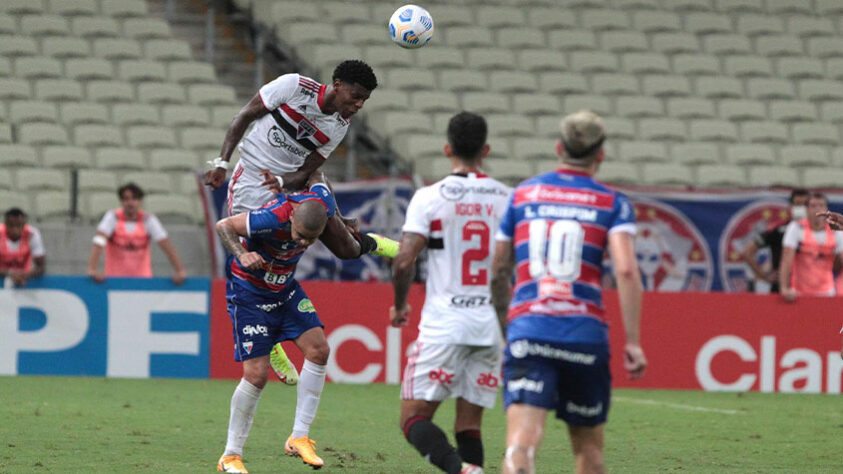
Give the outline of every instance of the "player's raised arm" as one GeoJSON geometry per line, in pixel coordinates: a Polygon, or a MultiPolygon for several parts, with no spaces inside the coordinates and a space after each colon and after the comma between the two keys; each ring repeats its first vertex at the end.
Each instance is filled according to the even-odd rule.
{"type": "Polygon", "coordinates": [[[611,232],[608,239],[610,253],[617,282],[621,310],[626,336],[626,343],[624,353],[624,366],[630,373],[630,378],[638,378],[643,375],[647,362],[640,344],[640,324],[643,289],[634,248],[634,235],[629,232],[611,232]]]}
{"type": "Polygon", "coordinates": [[[240,111],[233,119],[226,133],[222,147],[220,157],[214,160],[214,168],[206,173],[205,178],[205,184],[210,186],[214,189],[219,188],[225,180],[226,172],[229,167],[229,162],[232,154],[235,148],[242,138],[249,125],[253,122],[269,113],[269,110],[265,107],[262,98],[258,92],[253,97],[240,111]]]}
{"type": "Polygon", "coordinates": [[[512,241],[497,241],[492,267],[491,294],[492,303],[495,309],[501,329],[503,335],[506,336],[506,329],[508,314],[508,310],[511,299],[511,289],[510,285],[512,280],[513,270],[515,262],[512,241]]]}
{"type": "Polygon", "coordinates": [[[393,262],[393,272],[392,281],[394,293],[394,303],[390,310],[390,320],[392,325],[396,327],[406,326],[411,309],[407,301],[409,291],[415,272],[415,261],[427,243],[427,238],[419,234],[406,231],[403,235],[399,251],[393,262]]]}
{"type": "Polygon", "coordinates": [[[228,217],[217,222],[215,226],[217,232],[220,237],[223,244],[228,251],[237,258],[241,265],[250,269],[255,269],[259,268],[265,264],[264,259],[256,252],[248,252],[240,242],[240,237],[248,237],[248,223],[249,213],[241,213],[234,216],[228,217]]]}

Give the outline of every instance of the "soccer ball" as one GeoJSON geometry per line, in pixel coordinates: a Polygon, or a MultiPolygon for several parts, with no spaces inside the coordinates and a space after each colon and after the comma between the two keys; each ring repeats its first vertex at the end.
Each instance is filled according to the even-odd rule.
{"type": "Polygon", "coordinates": [[[420,48],[429,42],[433,35],[434,31],[434,23],[432,17],[426,9],[416,5],[408,4],[399,8],[394,12],[389,21],[389,32],[392,39],[395,43],[404,48],[411,49],[420,48]]]}

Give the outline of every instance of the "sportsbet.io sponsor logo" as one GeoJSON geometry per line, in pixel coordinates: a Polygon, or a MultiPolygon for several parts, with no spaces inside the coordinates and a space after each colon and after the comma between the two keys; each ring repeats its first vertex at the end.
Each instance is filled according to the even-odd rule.
{"type": "Polygon", "coordinates": [[[307,151],[292,143],[287,141],[285,134],[278,126],[274,125],[267,131],[267,140],[270,145],[276,148],[281,148],[297,156],[303,157],[307,155],[307,151]]]}
{"type": "Polygon", "coordinates": [[[462,183],[454,181],[442,184],[439,188],[440,195],[445,199],[451,201],[457,201],[462,199],[465,194],[470,193],[485,195],[501,195],[506,197],[507,193],[495,187],[485,187],[479,186],[465,187],[462,183]]]}
{"type": "Polygon", "coordinates": [[[301,300],[298,305],[298,310],[301,312],[314,312],[316,311],[314,306],[309,298],[304,298],[306,299],[301,300]]]}

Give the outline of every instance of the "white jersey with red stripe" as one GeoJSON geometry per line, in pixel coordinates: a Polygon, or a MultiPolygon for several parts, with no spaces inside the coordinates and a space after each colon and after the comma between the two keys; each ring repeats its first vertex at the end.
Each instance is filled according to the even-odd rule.
{"type": "Polygon", "coordinates": [[[485,175],[470,173],[466,175],[452,174],[432,185],[417,190],[408,207],[403,231],[422,235],[428,239],[428,273],[425,302],[419,327],[419,342],[446,344],[496,345],[501,337],[495,313],[490,301],[491,264],[493,253],[492,238],[506,209],[511,189],[505,185],[485,175]]]}

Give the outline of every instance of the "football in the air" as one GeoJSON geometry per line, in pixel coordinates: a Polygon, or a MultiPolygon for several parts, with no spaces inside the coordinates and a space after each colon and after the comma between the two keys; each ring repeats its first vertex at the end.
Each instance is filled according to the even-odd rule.
{"type": "Polygon", "coordinates": [[[426,9],[416,5],[408,4],[399,8],[394,12],[389,21],[389,31],[391,38],[395,43],[404,48],[413,49],[420,48],[430,41],[434,32],[434,25],[433,18],[426,9]]]}

